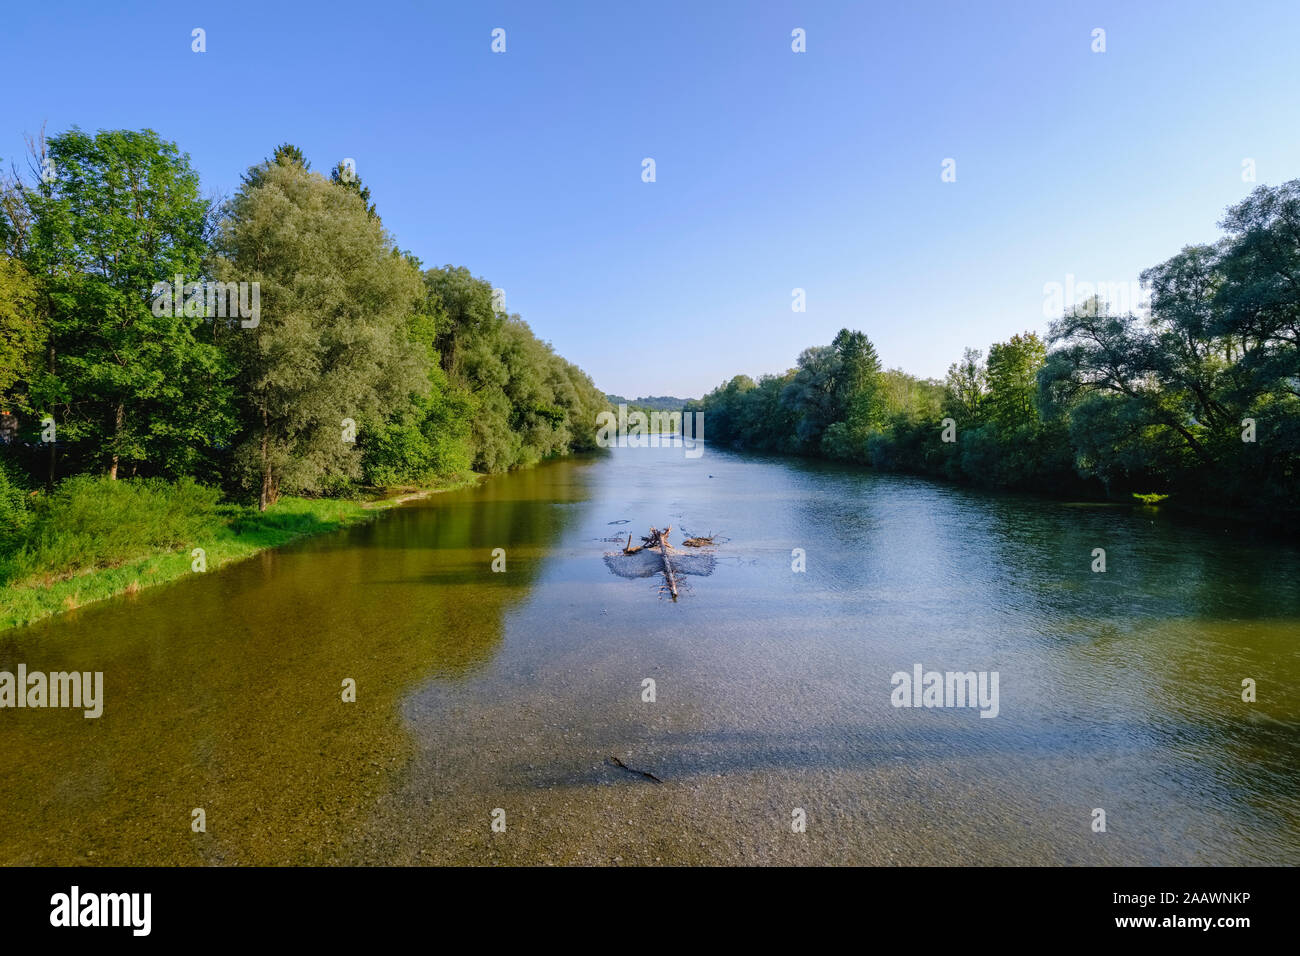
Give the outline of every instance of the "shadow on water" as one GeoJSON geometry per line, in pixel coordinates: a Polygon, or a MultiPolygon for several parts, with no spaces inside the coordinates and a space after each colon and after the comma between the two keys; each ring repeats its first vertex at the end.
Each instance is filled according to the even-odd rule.
{"type": "MultiPolygon", "coordinates": [[[[1194,721],[1155,728],[1134,721],[1110,723],[1104,734],[1060,723],[986,735],[973,732],[954,734],[954,728],[980,719],[974,714],[964,714],[955,721],[936,711],[930,714],[931,727],[893,728],[885,735],[878,724],[805,726],[786,733],[741,730],[656,733],[638,744],[637,768],[651,771],[664,782],[682,783],[697,777],[813,769],[851,770],[893,763],[904,764],[932,761],[978,763],[1009,756],[1024,757],[1067,748],[1074,759],[1090,759],[1153,747],[1191,744],[1215,734],[1194,721]]],[[[579,787],[605,782],[638,782],[605,766],[553,761],[542,764],[518,762],[505,770],[505,775],[531,787],[579,787]]],[[[1300,724],[1251,729],[1252,742],[1266,747],[1282,745],[1300,729],[1300,724]]],[[[610,732],[605,741],[591,741],[592,751],[619,749],[629,738],[610,732]]],[[[1250,762],[1240,768],[1244,777],[1261,770],[1250,762]]]]}
{"type": "Polygon", "coordinates": [[[558,461],[394,509],[374,522],[270,552],[208,574],[84,608],[75,618],[56,618],[0,638],[0,670],[104,672],[104,715],[86,720],[80,710],[6,710],[0,713],[0,864],[231,864],[326,863],[340,859],[376,800],[409,760],[412,750],[399,703],[411,687],[434,681],[456,681],[489,664],[502,642],[504,615],[526,597],[548,559],[548,547],[586,502],[585,467],[558,461]],[[491,572],[492,549],[506,549],[507,572],[491,572]],[[206,813],[206,834],[190,829],[195,807],[206,813]],[[356,681],[356,703],[341,700],[345,678],[356,681]]]}

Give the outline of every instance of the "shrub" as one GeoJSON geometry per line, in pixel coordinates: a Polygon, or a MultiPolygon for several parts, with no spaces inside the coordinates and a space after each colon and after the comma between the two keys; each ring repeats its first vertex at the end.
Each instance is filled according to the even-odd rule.
{"type": "Polygon", "coordinates": [[[217,511],[219,490],[203,486],[186,477],[172,484],[162,479],[129,479],[114,481],[104,477],[77,476],[64,481],[51,494],[35,499],[31,517],[3,569],[6,578],[15,582],[37,575],[56,578],[99,567],[114,566],[161,549],[172,550],[194,541],[220,521],[217,511]]]}
{"type": "Polygon", "coordinates": [[[20,543],[31,517],[30,493],[20,472],[7,461],[0,460],[0,557],[9,555],[20,543]]]}

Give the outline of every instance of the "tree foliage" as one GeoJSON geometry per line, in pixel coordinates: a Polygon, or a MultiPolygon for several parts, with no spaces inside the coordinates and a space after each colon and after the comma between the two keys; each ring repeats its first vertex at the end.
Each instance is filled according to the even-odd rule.
{"type": "Polygon", "coordinates": [[[237,194],[217,210],[201,199],[189,158],[151,131],[105,131],[92,136],[75,129],[34,145],[33,171],[52,165],[56,175],[0,179],[0,400],[22,418],[21,437],[4,448],[3,523],[10,534],[20,523],[25,482],[43,470],[48,481],[83,473],[202,480],[268,508],[281,494],[349,494],[359,487],[422,483],[478,470],[501,471],[595,445],[595,418],[608,404],[587,376],[539,340],[520,317],[495,311],[492,286],[459,267],[426,270],[386,232],[367,188],[340,163],[328,178],[313,172],[302,150],[286,142],[246,172],[237,194]],[[253,317],[215,306],[214,288],[257,308],[253,317]],[[158,307],[159,283],[179,287],[182,308],[158,307]],[[41,420],[54,418],[56,438],[46,441],[41,420]]]}
{"type": "Polygon", "coordinates": [[[1188,247],[1141,276],[1151,293],[1150,315],[1116,314],[1098,298],[1083,303],[1053,322],[1046,342],[1033,332],[1018,334],[983,351],[967,348],[941,383],[916,379],[897,370],[882,373],[864,335],[842,331],[832,345],[805,349],[794,370],[755,382],[739,375],[701,400],[714,440],[741,447],[841,458],[988,485],[1075,494],[1093,490],[1128,500],[1133,493],[1158,493],[1205,508],[1227,508],[1286,526],[1300,523],[1300,181],[1260,188],[1227,211],[1221,243],[1188,247]]]}
{"type": "Polygon", "coordinates": [[[53,416],[71,469],[101,468],[114,477],[122,464],[144,473],[177,476],[198,468],[206,447],[224,440],[231,430],[227,382],[232,374],[201,315],[158,316],[150,309],[155,282],[200,279],[206,250],[209,210],[187,157],[151,131],[105,131],[92,136],[75,128],[48,141],[55,176],[23,191],[32,226],[24,264],[39,287],[30,316],[45,346],[44,360],[30,364],[21,403],[34,416],[53,416]]]}

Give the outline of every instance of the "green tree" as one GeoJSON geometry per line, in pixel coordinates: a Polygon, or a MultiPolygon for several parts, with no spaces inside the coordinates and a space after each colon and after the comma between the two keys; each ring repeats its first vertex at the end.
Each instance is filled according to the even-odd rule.
{"type": "Polygon", "coordinates": [[[448,265],[440,269],[429,269],[424,275],[429,294],[435,301],[439,316],[438,335],[435,344],[445,371],[454,378],[463,377],[462,360],[464,350],[471,342],[493,337],[499,323],[493,304],[492,287],[484,280],[475,278],[467,268],[448,265]]]}
{"type": "Polygon", "coordinates": [[[795,440],[800,451],[811,454],[820,450],[822,437],[828,427],[841,419],[842,410],[837,401],[836,384],[841,369],[841,356],[832,346],[813,346],[800,353],[794,376],[782,391],[781,400],[795,417],[795,440]]]}
{"type": "Polygon", "coordinates": [[[371,218],[377,218],[376,206],[371,201],[371,196],[369,188],[364,186],[353,168],[340,161],[331,172],[331,182],[356,194],[361,200],[371,218]]]}
{"type": "Polygon", "coordinates": [[[17,383],[30,379],[34,362],[38,362],[44,345],[44,325],[36,311],[36,285],[20,261],[0,253],[0,399],[7,407],[14,399],[13,389],[17,383]]]}
{"type": "Polygon", "coordinates": [[[497,311],[491,284],[461,266],[426,270],[425,280],[436,325],[435,348],[451,386],[465,390],[471,402],[471,443],[475,468],[495,473],[579,448],[594,447],[596,414],[607,407],[607,401],[586,375],[556,355],[551,347],[538,339],[520,316],[497,311]]]}
{"type": "Polygon", "coordinates": [[[274,149],[271,156],[261,163],[250,167],[242,177],[242,185],[245,189],[252,188],[261,184],[264,173],[272,167],[291,167],[310,172],[311,164],[300,148],[290,143],[282,143],[274,149]]]}
{"type": "Polygon", "coordinates": [[[987,389],[987,379],[981,351],[969,347],[964,350],[962,360],[949,366],[945,380],[947,394],[946,409],[961,426],[966,427],[976,424],[982,420],[984,402],[987,389]]]}
{"type": "Polygon", "coordinates": [[[1223,403],[1231,413],[1217,433],[1225,443],[1221,453],[1228,466],[1224,482],[1237,498],[1250,500],[1262,514],[1294,516],[1299,509],[1294,489],[1300,481],[1300,179],[1275,187],[1261,186],[1229,210],[1221,224],[1229,233],[1218,249],[1217,274],[1222,282],[1215,291],[1211,328],[1223,344],[1219,354],[1233,363],[1228,374],[1220,379],[1224,384],[1223,403]],[[1247,418],[1253,421],[1258,432],[1255,443],[1240,442],[1238,432],[1247,418]]]}
{"type": "Polygon", "coordinates": [[[1294,398],[1300,397],[1300,180],[1292,180],[1277,187],[1259,186],[1246,199],[1230,208],[1221,225],[1229,232],[1218,265],[1223,287],[1217,291],[1213,331],[1227,338],[1231,346],[1230,356],[1238,360],[1244,377],[1253,381],[1248,387],[1294,398]]]}
{"type": "Polygon", "coordinates": [[[331,490],[363,476],[358,448],[344,440],[344,420],[377,422],[393,418],[431,386],[419,353],[410,343],[410,317],[424,296],[418,272],[407,257],[399,253],[377,219],[371,219],[357,194],[343,190],[298,163],[268,162],[253,170],[227,208],[221,224],[219,272],[223,280],[255,282],[260,286],[261,316],[256,328],[232,328],[225,342],[239,370],[241,430],[235,461],[246,483],[256,488],[260,507],[265,510],[286,490],[314,493],[331,490]]]}
{"type": "Polygon", "coordinates": [[[887,412],[883,391],[882,368],[875,347],[863,332],[841,329],[831,345],[839,355],[840,366],[835,386],[837,417],[847,424],[854,440],[863,440],[868,431],[884,422],[887,412]]]}
{"type": "Polygon", "coordinates": [[[990,347],[986,372],[988,391],[986,401],[990,419],[1002,434],[1010,435],[1022,429],[1034,429],[1038,422],[1036,399],[1038,389],[1037,376],[1045,361],[1046,346],[1034,332],[1012,335],[1008,342],[995,344],[990,347]]]}
{"type": "Polygon", "coordinates": [[[223,441],[232,428],[228,368],[203,315],[156,314],[151,307],[155,283],[182,275],[185,281],[198,281],[202,275],[209,211],[187,157],[152,131],[105,131],[91,136],[75,128],[48,141],[56,177],[24,192],[33,223],[26,259],[48,322],[45,361],[29,385],[30,411],[56,417],[59,437],[86,466],[96,462],[114,479],[125,461],[150,471],[176,475],[192,469],[206,446],[223,441]]]}
{"type": "Polygon", "coordinates": [[[1079,465],[1085,472],[1095,474],[1109,485],[1117,479],[1167,482],[1173,473],[1195,467],[1212,468],[1215,462],[1205,442],[1204,426],[1197,422],[1187,392],[1165,388],[1157,361],[1162,341],[1161,329],[1132,315],[1111,315],[1105,304],[1093,301],[1080,306],[1052,324],[1049,342],[1054,346],[1039,377],[1042,401],[1049,414],[1068,414],[1071,441],[1079,451],[1079,465]],[[1143,457],[1144,448],[1153,453],[1143,457]]]}

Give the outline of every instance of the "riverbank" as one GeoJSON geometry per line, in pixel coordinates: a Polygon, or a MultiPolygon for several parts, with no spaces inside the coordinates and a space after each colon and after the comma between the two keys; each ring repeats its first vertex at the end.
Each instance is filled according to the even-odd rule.
{"type": "Polygon", "coordinates": [[[472,485],[483,477],[475,472],[428,486],[390,488],[363,500],[285,497],[262,513],[252,506],[223,503],[191,524],[181,543],[151,548],[134,543],[129,551],[99,555],[92,565],[72,568],[46,567],[27,574],[0,590],[0,631],[19,627],[111,597],[135,594],[144,589],[172,582],[189,574],[206,573],[304,537],[328,533],[373,519],[384,511],[416,499],[472,485]]]}
{"type": "Polygon", "coordinates": [[[1152,496],[1128,491],[1110,493],[1100,481],[1067,474],[1037,483],[998,485],[983,483],[970,477],[939,469],[902,465],[878,466],[869,462],[794,451],[749,448],[740,443],[715,443],[711,447],[747,455],[823,463],[866,474],[895,475],[925,479],[943,485],[995,496],[1026,497],[1059,503],[1088,503],[1121,508],[1128,507],[1174,515],[1184,522],[1262,539],[1293,542],[1300,533],[1300,512],[1241,508],[1212,502],[1173,492],[1158,495],[1154,503],[1143,500],[1152,496]]]}

